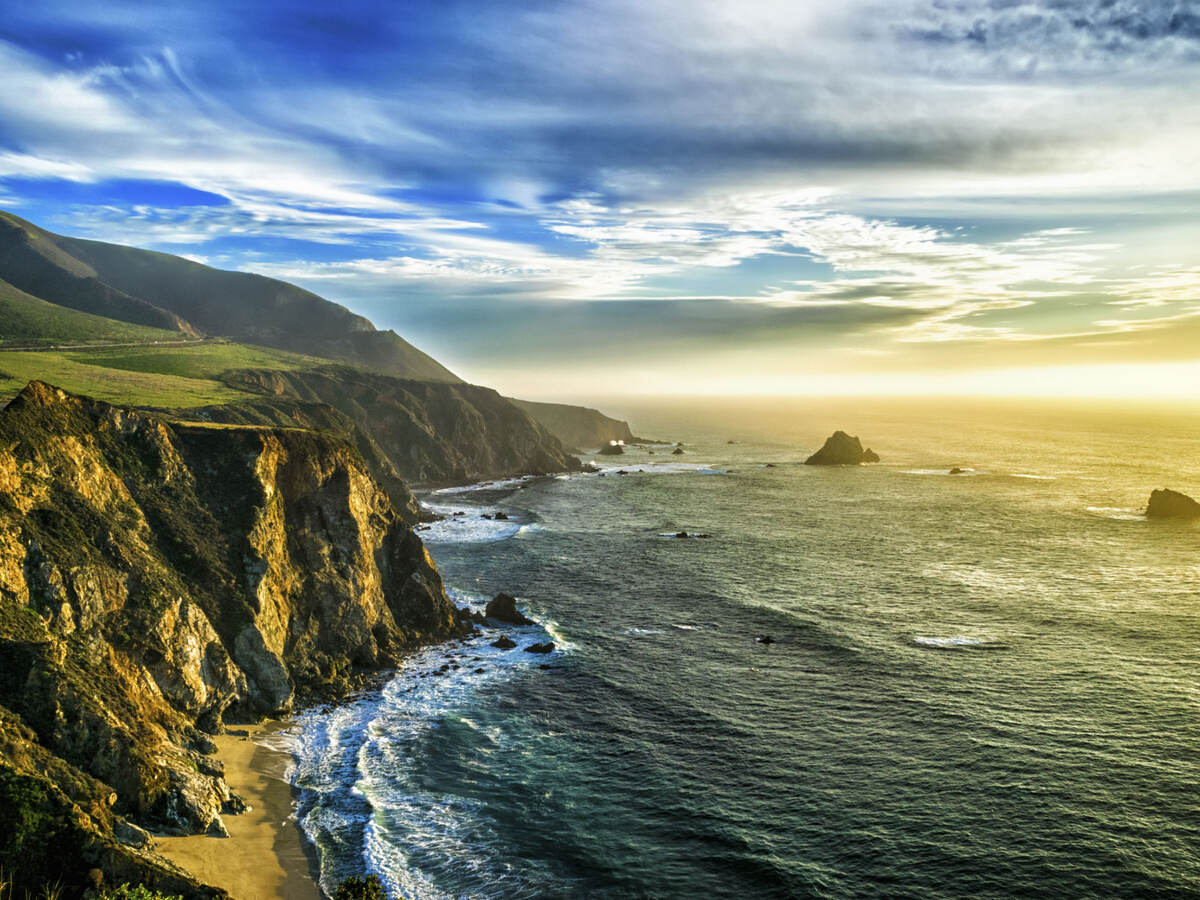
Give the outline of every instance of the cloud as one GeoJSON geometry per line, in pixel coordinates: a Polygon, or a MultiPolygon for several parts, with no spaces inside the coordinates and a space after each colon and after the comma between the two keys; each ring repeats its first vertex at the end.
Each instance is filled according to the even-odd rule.
{"type": "Polygon", "coordinates": [[[1200,108],[1192,89],[1200,62],[1195,4],[1120,0],[965,0],[786,5],[764,0],[584,0],[569,4],[408,4],[404,11],[300,2],[283,7],[212,2],[153,7],[116,0],[103,9],[57,0],[13,10],[0,27],[0,187],[24,214],[72,233],[169,250],[300,281],[401,329],[472,329],[455,318],[492,301],[509,318],[510,344],[491,326],[495,354],[508,354],[540,316],[573,323],[621,346],[620,320],[670,346],[707,342],[715,322],[733,339],[785,347],[806,329],[849,350],[892,354],[911,346],[1032,343],[1134,332],[1157,341],[1169,322],[1188,322],[1195,304],[1195,270],[1146,246],[1200,187],[1200,108]],[[175,183],[220,200],[189,205],[130,198],[133,182],[175,183]],[[26,186],[32,180],[93,185],[97,199],[67,207],[26,186]]]}

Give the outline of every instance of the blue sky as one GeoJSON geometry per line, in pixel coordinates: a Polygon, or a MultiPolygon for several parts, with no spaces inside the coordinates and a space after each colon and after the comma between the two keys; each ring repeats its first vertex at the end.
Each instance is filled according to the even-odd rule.
{"type": "Polygon", "coordinates": [[[148,247],[297,282],[397,330],[469,378],[530,395],[571,397],[647,390],[801,391],[839,381],[868,387],[969,380],[991,370],[998,386],[1058,369],[1193,364],[1200,335],[1200,3],[1111,0],[847,0],[838,4],[661,0],[587,2],[351,3],[44,3],[7,9],[0,31],[0,205],[55,231],[148,247]]]}

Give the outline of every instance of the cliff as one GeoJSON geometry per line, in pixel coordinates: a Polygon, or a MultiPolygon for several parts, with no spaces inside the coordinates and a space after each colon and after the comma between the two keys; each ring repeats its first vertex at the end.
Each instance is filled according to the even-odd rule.
{"type": "MultiPolygon", "coordinates": [[[[460,482],[507,475],[579,470],[581,463],[563,449],[561,442],[519,408],[491,389],[462,383],[452,384],[405,379],[339,366],[328,366],[307,371],[242,370],[225,374],[223,382],[242,391],[256,391],[273,403],[320,403],[335,408],[372,439],[403,478],[416,482],[460,482]]],[[[215,420],[230,420],[247,414],[245,406],[204,410],[215,420]]],[[[267,406],[259,405],[257,415],[267,414],[267,406]]]]}
{"type": "Polygon", "coordinates": [[[228,718],[247,719],[289,710],[300,700],[341,695],[415,646],[459,634],[467,628],[445,595],[437,569],[389,494],[371,475],[358,449],[339,435],[296,429],[170,424],[147,415],[78,397],[35,381],[0,413],[0,810],[0,864],[34,884],[41,868],[74,885],[91,866],[113,879],[133,878],[191,898],[214,894],[145,849],[146,835],[131,823],[173,832],[223,831],[222,814],[238,807],[208,738],[228,718]],[[39,830],[24,827],[38,816],[48,817],[39,830]]]}
{"type": "Polygon", "coordinates": [[[805,461],[806,465],[838,466],[851,465],[859,465],[865,462],[879,462],[879,457],[870,448],[864,449],[859,438],[839,430],[829,437],[820,450],[813,454],[805,461]]]}
{"type": "Polygon", "coordinates": [[[1146,516],[1154,518],[1200,518],[1200,503],[1185,494],[1168,489],[1158,489],[1152,491],[1146,511],[1146,516]]]}
{"type": "Polygon", "coordinates": [[[579,452],[608,445],[612,441],[622,441],[627,444],[648,441],[634,435],[626,421],[611,418],[594,409],[563,404],[538,402],[509,398],[511,402],[524,411],[558,439],[564,446],[575,452],[579,452]]]}

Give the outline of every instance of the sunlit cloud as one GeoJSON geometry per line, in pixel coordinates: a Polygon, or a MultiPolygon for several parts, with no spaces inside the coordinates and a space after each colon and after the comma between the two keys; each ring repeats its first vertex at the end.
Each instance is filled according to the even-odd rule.
{"type": "Polygon", "coordinates": [[[55,230],[176,252],[217,265],[295,280],[420,339],[454,368],[536,365],[591,351],[563,337],[569,327],[586,327],[598,359],[637,340],[672,360],[711,359],[723,334],[730,365],[855,366],[872,359],[912,367],[917,353],[951,353],[968,344],[981,362],[1018,353],[1070,354],[1109,338],[1147,360],[1197,327],[1199,266],[1187,255],[1200,235],[1192,210],[1200,194],[1200,19],[1188,4],[1117,0],[919,1],[783,5],[765,0],[589,0],[563,5],[481,4],[467,11],[418,2],[393,15],[297,4],[285,9],[196,2],[160,7],[114,0],[103,9],[56,0],[9,11],[0,46],[0,202],[55,230]]]}

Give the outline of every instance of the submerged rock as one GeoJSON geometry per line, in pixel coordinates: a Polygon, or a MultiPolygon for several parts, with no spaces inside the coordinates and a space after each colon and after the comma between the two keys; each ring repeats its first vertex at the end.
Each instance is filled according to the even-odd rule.
{"type": "Polygon", "coordinates": [[[806,465],[840,466],[859,465],[865,462],[879,462],[879,456],[869,449],[864,450],[859,438],[839,430],[829,437],[821,449],[812,455],[805,461],[806,465]]]}
{"type": "Polygon", "coordinates": [[[967,470],[963,468],[959,467],[955,467],[950,469],[948,474],[955,475],[966,474],[967,470]]]}
{"type": "Polygon", "coordinates": [[[527,625],[534,624],[533,620],[529,619],[516,608],[516,598],[506,593],[500,592],[486,605],[485,614],[487,618],[514,625],[527,625]]]}
{"type": "Polygon", "coordinates": [[[1187,495],[1168,489],[1153,490],[1146,511],[1147,517],[1166,518],[1200,518],[1200,503],[1187,495]]]}

